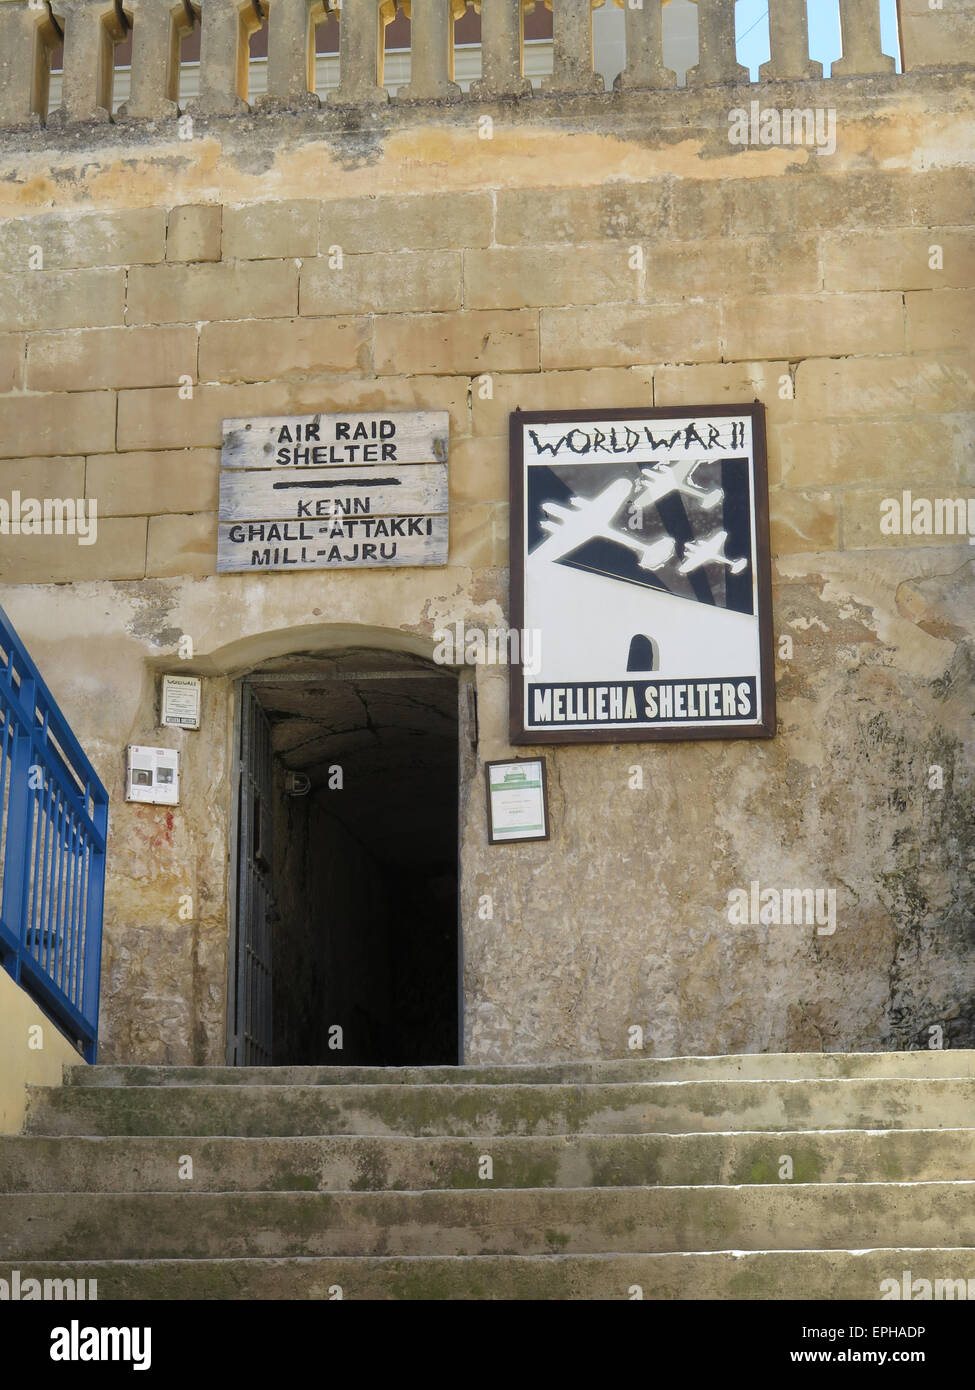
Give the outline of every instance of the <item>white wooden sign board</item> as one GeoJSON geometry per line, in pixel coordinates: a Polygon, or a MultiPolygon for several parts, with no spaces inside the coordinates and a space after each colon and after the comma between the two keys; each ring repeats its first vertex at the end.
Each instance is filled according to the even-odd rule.
{"type": "Polygon", "coordinates": [[[370,414],[333,414],[229,420],[224,422],[218,529],[218,571],[240,571],[446,565],[448,552],[448,492],[447,463],[449,420],[447,412],[389,412],[370,414]]]}

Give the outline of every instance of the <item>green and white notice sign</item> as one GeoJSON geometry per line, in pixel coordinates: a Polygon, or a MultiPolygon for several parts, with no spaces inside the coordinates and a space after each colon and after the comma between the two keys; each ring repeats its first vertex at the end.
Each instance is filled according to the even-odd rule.
{"type": "Polygon", "coordinates": [[[545,764],[543,759],[516,759],[486,764],[489,842],[497,843],[548,839],[548,830],[545,764]]]}

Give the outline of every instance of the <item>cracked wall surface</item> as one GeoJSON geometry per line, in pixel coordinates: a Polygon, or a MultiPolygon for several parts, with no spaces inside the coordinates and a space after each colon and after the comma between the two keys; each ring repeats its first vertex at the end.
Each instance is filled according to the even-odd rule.
{"type": "Polygon", "coordinates": [[[477,756],[462,750],[461,886],[466,1060],[509,1062],[628,1055],[629,1027],[642,1026],[650,1053],[926,1047],[938,1027],[947,1046],[975,1046],[975,916],[972,899],[973,549],[964,537],[884,534],[879,523],[885,498],[974,498],[971,326],[975,284],[971,71],[775,85],[776,104],[836,108],[837,152],[729,145],[728,106],[749,103],[748,87],[495,104],[493,140],[483,140],[469,108],[266,115],[200,123],[188,142],[161,126],[11,133],[0,151],[0,495],[96,498],[99,538],[0,536],[0,597],[112,795],[100,1058],[106,1061],[210,1063],[224,1060],[234,678],[284,656],[374,647],[429,660],[442,625],[503,626],[508,604],[507,420],[510,410],[763,401],[767,405],[778,723],[775,740],[547,748],[552,837],[547,844],[487,846],[482,762],[507,756],[507,685],[499,668],[477,668],[477,756]],[[325,409],[449,410],[451,538],[446,568],[254,575],[215,574],[217,482],[222,419],[325,409]],[[836,890],[836,931],[729,923],[728,893],[751,885],[836,890]],[[180,747],[182,804],[169,809],[123,803],[124,747],[132,742],[180,747]],[[201,732],[157,729],[157,678],[167,670],[205,677],[201,732]]]}

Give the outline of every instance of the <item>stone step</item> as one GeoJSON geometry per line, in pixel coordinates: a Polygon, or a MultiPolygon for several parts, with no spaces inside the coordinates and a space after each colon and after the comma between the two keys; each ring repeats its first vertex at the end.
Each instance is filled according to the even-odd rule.
{"type": "MultiPolygon", "coordinates": [[[[0,1264],[0,1277],[9,1283],[15,1275],[22,1295],[25,1280],[73,1280],[96,1281],[97,1300],[324,1300],[340,1296],[346,1300],[629,1300],[641,1296],[647,1300],[874,1300],[893,1294],[892,1281],[902,1294],[975,1299],[975,1248],[880,1248],[864,1250],[835,1250],[638,1254],[515,1256],[161,1260],[0,1264]]],[[[70,1292],[63,1283],[48,1289],[49,1297],[70,1292]]],[[[69,1315],[86,1320],[81,1307],[69,1315]]]]}
{"type": "Polygon", "coordinates": [[[304,1087],[292,1086],[29,1087],[26,1132],[35,1134],[202,1135],[270,1136],[336,1134],[472,1135],[740,1131],[745,1130],[975,1128],[975,1083],[967,1079],[891,1079],[742,1080],[571,1085],[383,1085],[304,1087]]]}
{"type": "Polygon", "coordinates": [[[840,1131],[779,1131],[728,1133],[447,1138],[383,1137],[197,1138],[0,1136],[0,1192],[150,1192],[337,1191],[514,1188],[569,1188],[656,1185],[777,1184],[783,1155],[791,1157],[793,1182],[952,1181],[975,1176],[975,1129],[840,1131]],[[493,1179],[479,1178],[479,1162],[486,1153],[493,1161],[493,1179]],[[192,1183],[179,1177],[180,1163],[189,1154],[193,1163],[192,1183]]]}
{"type": "Polygon", "coordinates": [[[739,1079],[743,1080],[870,1077],[885,1078],[975,1077],[975,1050],[918,1050],[906,1052],[862,1053],[749,1054],[709,1057],[639,1058],[584,1062],[495,1066],[362,1067],[340,1065],[267,1067],[66,1066],[65,1084],[80,1086],[284,1085],[415,1084],[552,1084],[739,1079]]]}
{"type": "Polygon", "coordinates": [[[0,1197],[0,1260],[55,1260],[69,1251],[73,1259],[122,1259],[412,1255],[663,1253],[669,1251],[865,1249],[891,1244],[908,1247],[975,1246],[975,1182],[724,1187],[667,1187],[406,1192],[210,1194],[19,1194],[0,1197]]]}

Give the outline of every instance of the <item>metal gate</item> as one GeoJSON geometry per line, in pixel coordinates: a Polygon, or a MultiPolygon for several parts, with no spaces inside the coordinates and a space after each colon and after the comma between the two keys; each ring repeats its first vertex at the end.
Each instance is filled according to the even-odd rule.
{"type": "Polygon", "coordinates": [[[231,1065],[269,1065],[272,1060],[272,940],[275,911],[271,867],[272,754],[270,722],[246,679],[239,686],[235,781],[237,808],[235,922],[236,962],[231,1037],[228,1059],[231,1065]]]}
{"type": "Polygon", "coordinates": [[[86,1060],[96,1061],[108,795],[4,612],[0,608],[0,963],[82,1047],[86,1060]]]}

